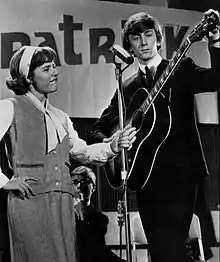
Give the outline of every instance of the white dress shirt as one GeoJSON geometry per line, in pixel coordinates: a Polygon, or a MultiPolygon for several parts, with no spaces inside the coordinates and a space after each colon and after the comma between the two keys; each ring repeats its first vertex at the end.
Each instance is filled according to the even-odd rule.
{"type": "Polygon", "coordinates": [[[150,70],[152,74],[152,75],[154,79],[154,75],[155,76],[158,65],[160,64],[162,60],[161,56],[157,53],[156,54],[156,55],[151,58],[151,59],[146,62],[146,64],[140,64],[139,62],[139,67],[141,71],[145,74],[146,73],[145,70],[146,65],[150,70]]]}

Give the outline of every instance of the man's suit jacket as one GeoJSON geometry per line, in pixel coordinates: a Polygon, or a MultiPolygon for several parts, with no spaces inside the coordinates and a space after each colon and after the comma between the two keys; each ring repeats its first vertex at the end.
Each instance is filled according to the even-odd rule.
{"type": "MultiPolygon", "coordinates": [[[[198,93],[215,91],[220,89],[219,79],[220,61],[220,49],[216,48],[210,48],[210,52],[212,69],[202,68],[196,65],[191,58],[187,57],[183,58],[180,64],[175,72],[168,80],[161,91],[164,96],[164,101],[171,110],[172,124],[170,132],[168,137],[159,151],[154,165],[161,170],[165,167],[173,166],[184,167],[186,171],[189,170],[196,176],[204,176],[208,174],[206,163],[204,158],[195,118],[195,107],[194,94],[198,93]]],[[[90,134],[89,142],[98,142],[102,141],[104,137],[110,137],[112,128],[118,124],[118,101],[116,92],[112,99],[110,104],[103,112],[100,118],[95,124],[90,134]]],[[[128,106],[131,99],[136,91],[141,87],[148,89],[148,84],[142,72],[140,70],[122,83],[125,105],[128,106]]],[[[168,60],[162,60],[157,69],[155,80],[157,80],[168,64],[168,60]]],[[[143,160],[143,168],[146,155],[140,156],[143,160]]],[[[159,116],[156,117],[161,121],[167,121],[159,116]]]]}

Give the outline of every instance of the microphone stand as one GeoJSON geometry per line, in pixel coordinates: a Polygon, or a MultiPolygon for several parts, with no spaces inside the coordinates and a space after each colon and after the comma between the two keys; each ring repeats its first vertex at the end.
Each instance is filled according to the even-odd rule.
{"type": "MultiPolygon", "coordinates": [[[[127,171],[126,166],[129,167],[126,164],[127,159],[126,155],[126,151],[123,147],[121,150],[121,159],[122,167],[121,174],[122,184],[123,192],[122,190],[123,199],[122,203],[124,204],[124,210],[125,234],[126,248],[126,252],[127,262],[132,262],[131,247],[130,225],[130,219],[128,209],[128,196],[126,180],[127,180],[127,171]]],[[[118,82],[117,91],[118,95],[118,99],[119,119],[119,130],[123,130],[124,126],[123,107],[123,100],[122,79],[122,74],[123,72],[129,65],[126,66],[122,69],[121,65],[123,64],[121,63],[116,62],[116,55],[114,54],[113,58],[113,62],[116,66],[115,71],[116,79],[118,82]]]]}
{"type": "Polygon", "coordinates": [[[123,229],[125,219],[124,218],[124,205],[123,201],[119,200],[118,202],[117,209],[117,220],[119,228],[119,238],[120,252],[119,257],[122,258],[122,243],[123,245],[122,240],[122,227],[123,229]]]}

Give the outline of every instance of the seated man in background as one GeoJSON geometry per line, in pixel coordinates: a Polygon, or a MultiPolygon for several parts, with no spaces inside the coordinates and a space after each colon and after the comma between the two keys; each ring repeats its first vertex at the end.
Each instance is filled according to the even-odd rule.
{"type": "Polygon", "coordinates": [[[96,188],[96,178],[92,170],[85,166],[79,166],[71,172],[72,183],[75,189],[75,194],[76,198],[74,202],[74,207],[76,211],[77,218],[76,219],[76,231],[78,243],[79,251],[80,262],[105,262],[120,262],[125,261],[112,252],[106,245],[105,240],[105,236],[107,232],[108,221],[108,217],[104,214],[95,208],[91,203],[91,197],[96,188]]]}

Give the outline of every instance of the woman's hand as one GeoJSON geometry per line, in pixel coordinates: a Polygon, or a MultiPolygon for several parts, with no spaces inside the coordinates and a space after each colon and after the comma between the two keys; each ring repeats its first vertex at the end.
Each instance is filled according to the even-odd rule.
{"type": "Polygon", "coordinates": [[[32,177],[20,177],[16,178],[13,178],[6,183],[2,188],[7,191],[14,191],[18,193],[21,197],[23,199],[28,198],[28,199],[35,194],[30,186],[26,181],[32,181],[36,182],[39,180],[32,177]]]}
{"type": "Polygon", "coordinates": [[[110,144],[111,148],[114,153],[119,153],[122,147],[129,150],[132,146],[132,145],[136,138],[136,128],[129,125],[128,125],[121,131],[119,130],[115,132],[111,142],[110,144]]]}

